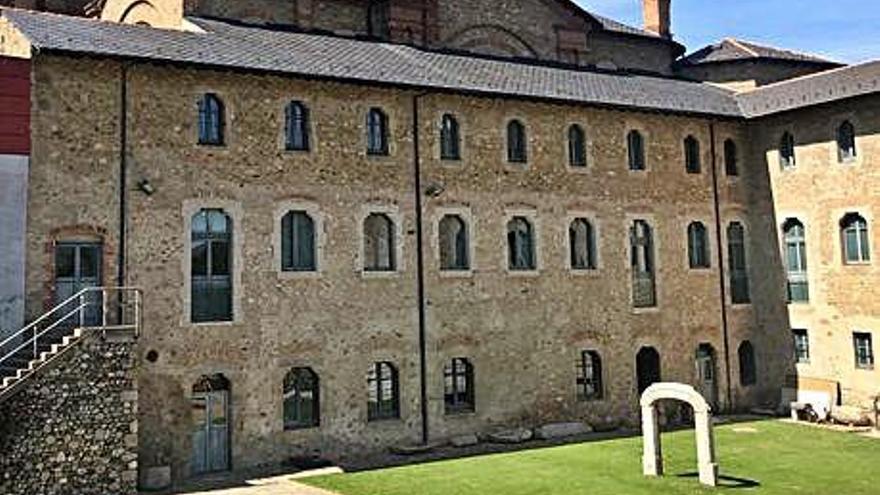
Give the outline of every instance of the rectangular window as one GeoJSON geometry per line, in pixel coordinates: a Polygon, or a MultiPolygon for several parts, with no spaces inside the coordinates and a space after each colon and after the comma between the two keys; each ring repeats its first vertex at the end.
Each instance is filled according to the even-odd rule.
{"type": "Polygon", "coordinates": [[[857,332],[853,334],[853,336],[856,368],[863,369],[873,369],[874,365],[874,358],[872,344],[872,337],[871,333],[857,332]]]}
{"type": "Polygon", "coordinates": [[[810,362],[810,351],[808,333],[806,329],[794,329],[793,332],[796,362],[799,363],[805,364],[810,362]]]}

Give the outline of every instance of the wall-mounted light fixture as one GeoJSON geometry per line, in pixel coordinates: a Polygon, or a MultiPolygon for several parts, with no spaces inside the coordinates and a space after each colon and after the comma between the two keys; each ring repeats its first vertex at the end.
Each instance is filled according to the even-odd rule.
{"type": "Polygon", "coordinates": [[[148,196],[152,196],[155,192],[155,188],[152,184],[148,179],[141,179],[137,184],[138,189],[142,192],[148,196]]]}

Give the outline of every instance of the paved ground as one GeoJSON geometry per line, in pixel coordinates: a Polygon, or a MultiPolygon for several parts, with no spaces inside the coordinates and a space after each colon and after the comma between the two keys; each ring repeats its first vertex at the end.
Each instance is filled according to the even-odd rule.
{"type": "MultiPolygon", "coordinates": [[[[331,492],[310,487],[295,481],[301,476],[293,475],[287,475],[274,477],[244,480],[226,483],[223,488],[217,488],[216,485],[224,485],[224,483],[213,482],[209,480],[205,481],[202,487],[195,485],[186,488],[181,492],[190,495],[337,495],[331,492]],[[210,488],[211,484],[216,487],[210,488]]],[[[314,471],[309,473],[310,475],[319,474],[328,474],[341,471],[335,468],[318,472],[314,471]]]]}

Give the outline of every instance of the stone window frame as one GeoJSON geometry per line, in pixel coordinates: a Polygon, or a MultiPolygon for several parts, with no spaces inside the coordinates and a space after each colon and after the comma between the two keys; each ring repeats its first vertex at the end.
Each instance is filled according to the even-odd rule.
{"type": "Polygon", "coordinates": [[[449,352],[443,353],[437,364],[437,374],[440,378],[440,393],[443,398],[442,407],[442,416],[444,419],[457,418],[468,418],[476,416],[480,410],[480,396],[477,394],[480,389],[478,382],[478,369],[477,360],[473,354],[473,349],[468,352],[449,352]],[[472,400],[471,407],[458,408],[451,410],[447,408],[445,397],[446,393],[445,378],[446,380],[446,368],[448,364],[453,364],[453,360],[464,359],[470,367],[471,374],[470,387],[470,393],[472,400]]]}
{"type": "Polygon", "coordinates": [[[219,327],[237,325],[247,320],[243,312],[242,297],[243,293],[242,278],[244,259],[244,244],[245,240],[244,217],[244,211],[241,202],[234,200],[208,199],[185,199],[182,204],[181,210],[183,223],[183,248],[181,264],[183,283],[181,289],[181,297],[182,305],[180,326],[185,328],[206,327],[219,327]],[[192,217],[202,209],[219,209],[224,211],[232,221],[232,317],[230,321],[212,322],[192,322],[191,269],[192,257],[192,217]]]}
{"type": "Polygon", "coordinates": [[[359,369],[364,370],[361,400],[363,411],[362,423],[371,428],[391,427],[396,429],[407,420],[408,415],[405,410],[407,403],[404,399],[405,393],[404,378],[405,366],[408,362],[404,359],[398,359],[390,353],[369,353],[362,359],[358,361],[361,365],[359,369]],[[391,365],[396,373],[397,417],[382,417],[370,419],[369,414],[369,388],[368,375],[371,367],[375,367],[378,363],[386,363],[391,365]]]}
{"type": "Polygon", "coordinates": [[[663,299],[663,284],[659,283],[660,274],[664,266],[661,255],[662,249],[662,238],[660,234],[660,228],[655,215],[650,213],[627,212],[624,217],[623,232],[621,243],[625,261],[625,269],[628,280],[627,284],[628,290],[628,302],[631,314],[655,314],[660,312],[663,299]],[[637,220],[646,221],[651,228],[652,234],[654,273],[655,306],[649,307],[636,307],[632,285],[632,268],[630,260],[631,241],[630,237],[632,228],[637,220]]]}
{"type": "Polygon", "coordinates": [[[320,153],[320,141],[317,135],[317,127],[314,116],[315,100],[311,95],[299,95],[291,93],[286,96],[276,98],[276,106],[279,110],[276,116],[276,124],[279,130],[278,134],[277,143],[278,148],[284,156],[288,156],[307,155],[320,153]],[[286,114],[288,105],[294,102],[298,102],[305,106],[308,115],[309,148],[305,150],[300,150],[288,149],[287,144],[286,114]]]}
{"type": "Polygon", "coordinates": [[[233,100],[231,91],[226,91],[214,86],[200,85],[191,92],[192,108],[192,113],[195,117],[193,148],[214,154],[230,154],[233,146],[237,144],[237,133],[232,130],[237,119],[235,110],[236,106],[233,100]],[[215,95],[222,104],[223,121],[222,128],[222,143],[218,144],[202,143],[200,136],[200,102],[204,96],[210,94],[215,95]]]}
{"type": "Polygon", "coordinates": [[[645,177],[654,170],[650,157],[652,134],[648,129],[647,125],[640,121],[627,120],[624,124],[622,138],[622,145],[623,167],[630,177],[645,177]],[[632,131],[636,131],[640,133],[642,138],[643,144],[644,160],[645,158],[644,168],[640,170],[634,170],[630,168],[629,153],[629,136],[632,131]]]}
{"type": "Polygon", "coordinates": [[[864,152],[866,148],[864,142],[865,136],[859,134],[859,128],[865,128],[864,122],[859,117],[857,113],[853,111],[836,113],[828,117],[828,134],[830,137],[830,142],[828,148],[829,158],[829,163],[846,169],[859,167],[863,166],[865,161],[864,152]],[[843,161],[839,160],[838,151],[838,131],[841,125],[848,121],[854,128],[854,136],[856,151],[855,159],[843,161]]]}
{"type": "Polygon", "coordinates": [[[575,402],[581,404],[593,404],[609,400],[608,385],[606,378],[609,374],[606,365],[609,361],[605,358],[606,354],[604,347],[591,343],[578,345],[573,348],[574,359],[573,360],[578,366],[574,367],[576,372],[582,372],[582,361],[584,353],[592,353],[599,358],[599,383],[601,390],[596,394],[592,396],[586,396],[579,388],[578,380],[583,377],[577,373],[575,376],[575,398],[575,402]]]}
{"type": "Polygon", "coordinates": [[[798,154],[798,140],[796,132],[794,130],[795,126],[792,124],[779,128],[777,133],[774,134],[775,138],[774,148],[774,154],[776,159],[777,167],[782,173],[789,173],[799,169],[800,160],[798,154]],[[792,139],[792,164],[784,164],[782,156],[782,145],[786,135],[790,135],[792,139]]]}
{"type": "Polygon", "coordinates": [[[325,271],[324,264],[326,236],[325,227],[325,216],[319,204],[313,201],[302,199],[289,199],[277,203],[273,213],[273,232],[272,237],[273,259],[273,270],[279,280],[308,279],[321,278],[325,271]],[[314,223],[314,235],[315,261],[316,269],[311,271],[284,271],[282,267],[282,220],[290,211],[302,211],[309,215],[314,223]]]}
{"type": "Polygon", "coordinates": [[[434,133],[433,157],[442,165],[448,167],[458,169],[462,168],[467,161],[468,155],[465,136],[467,131],[468,124],[467,119],[465,114],[449,108],[444,107],[435,111],[432,126],[434,133]],[[459,141],[459,155],[458,159],[444,158],[442,155],[442,122],[445,115],[449,114],[456,120],[458,125],[459,141]]]}
{"type": "MultiPolygon", "coordinates": [[[[327,393],[325,376],[328,372],[323,360],[319,358],[301,357],[282,357],[274,360],[271,364],[271,385],[273,392],[275,415],[275,419],[272,423],[273,427],[273,433],[288,436],[294,436],[298,438],[320,435],[325,425],[325,411],[333,409],[328,407],[328,403],[333,402],[333,397],[327,393]],[[284,429],[284,400],[283,393],[284,379],[288,372],[295,368],[310,368],[318,377],[318,388],[320,423],[317,427],[310,428],[284,429]]],[[[233,375],[224,371],[223,373],[227,378],[233,375]]]]}
{"type": "Polygon", "coordinates": [[[715,229],[714,220],[707,220],[708,216],[704,216],[700,214],[694,214],[694,215],[683,217],[680,222],[680,228],[683,233],[683,242],[682,246],[683,258],[683,266],[689,275],[700,275],[711,276],[714,274],[717,263],[716,256],[717,252],[713,242],[715,238],[715,229]],[[700,267],[692,267],[690,261],[690,235],[689,228],[692,224],[697,222],[702,224],[706,232],[706,246],[708,257],[708,266],[700,267]]]}
{"type": "Polygon", "coordinates": [[[400,277],[406,271],[403,247],[405,230],[403,225],[404,217],[398,205],[393,203],[369,203],[361,207],[356,226],[358,234],[358,250],[356,254],[356,264],[355,271],[359,273],[362,279],[383,279],[400,277]],[[370,271],[365,269],[364,256],[365,243],[364,222],[372,214],[384,214],[392,221],[394,229],[394,271],[370,271]]]}
{"type": "Polygon", "coordinates": [[[588,174],[593,172],[596,167],[596,162],[594,152],[594,146],[595,144],[590,131],[590,126],[586,125],[582,120],[574,119],[570,119],[565,122],[560,135],[562,144],[562,163],[564,163],[565,168],[568,173],[577,174],[588,174]],[[570,161],[569,138],[569,132],[571,127],[576,125],[584,132],[584,143],[586,164],[582,166],[572,166],[570,161]]]}
{"type": "Polygon", "coordinates": [[[804,326],[796,326],[792,325],[792,335],[795,361],[796,365],[810,365],[812,357],[811,352],[811,342],[809,329],[804,326]],[[805,353],[805,359],[801,360],[799,353],[799,348],[798,341],[801,336],[805,337],[806,346],[804,347],[805,353]]]}
{"type": "Polygon", "coordinates": [[[852,330],[852,339],[854,354],[854,369],[862,371],[872,371],[875,369],[876,361],[876,357],[874,351],[874,336],[871,330],[860,329],[852,330]],[[858,355],[858,338],[867,336],[868,352],[867,356],[870,358],[870,362],[864,363],[859,362],[858,355]]]}
{"type": "Polygon", "coordinates": [[[435,266],[438,274],[441,278],[472,278],[477,269],[476,266],[476,233],[474,216],[470,207],[464,206],[450,206],[437,207],[433,217],[430,243],[432,243],[432,248],[435,266]],[[457,215],[464,221],[467,229],[469,266],[468,270],[443,270],[440,266],[440,223],[446,215],[457,215]]]}
{"type": "Polygon", "coordinates": [[[357,117],[359,123],[357,127],[359,135],[359,155],[370,162],[391,164],[395,162],[398,150],[397,138],[404,137],[396,131],[396,125],[402,120],[394,101],[387,99],[367,98],[357,106],[357,117]],[[367,121],[369,112],[374,108],[382,111],[386,117],[387,147],[387,154],[373,154],[368,152],[369,147],[367,121]]]}
{"type": "Polygon", "coordinates": [[[501,224],[501,230],[503,242],[502,272],[511,277],[521,277],[526,278],[539,276],[543,270],[543,264],[541,230],[541,225],[539,220],[538,209],[533,207],[519,206],[513,207],[505,208],[501,224]],[[532,232],[534,263],[535,268],[530,270],[515,270],[510,268],[509,257],[508,234],[508,223],[516,217],[523,217],[531,224],[532,232]]]}
{"type": "Polygon", "coordinates": [[[526,171],[530,169],[535,161],[534,150],[535,152],[535,144],[531,130],[530,120],[520,113],[508,113],[503,116],[500,132],[501,138],[501,160],[503,165],[507,170],[526,171]],[[521,162],[513,162],[509,160],[508,147],[509,149],[509,138],[508,127],[514,121],[518,121],[523,127],[525,135],[525,161],[521,162]]]}
{"type": "Polygon", "coordinates": [[[724,178],[729,181],[734,182],[740,181],[744,174],[743,165],[745,164],[742,153],[741,141],[738,137],[731,133],[721,133],[718,137],[720,145],[720,160],[724,178]],[[728,174],[726,148],[726,144],[729,140],[734,146],[736,160],[735,167],[737,174],[733,175],[728,174]]]}
{"type": "Polygon", "coordinates": [[[830,223],[832,231],[829,239],[834,239],[835,245],[833,250],[834,254],[834,263],[845,268],[850,268],[854,269],[865,268],[872,266],[877,244],[875,241],[875,220],[872,207],[866,204],[862,204],[843,208],[836,208],[830,212],[830,223]],[[866,261],[854,262],[850,262],[846,260],[842,226],[841,223],[845,216],[851,214],[857,214],[864,218],[868,227],[869,253],[870,259],[866,261]]]}
{"type": "Polygon", "coordinates": [[[565,269],[569,274],[579,277],[596,277],[600,276],[604,268],[604,260],[602,255],[603,251],[602,247],[603,235],[601,222],[597,213],[591,210],[575,209],[567,211],[564,221],[563,230],[564,241],[563,244],[562,262],[565,269]],[[584,219],[588,221],[592,227],[594,240],[594,253],[595,269],[576,269],[572,267],[571,260],[571,241],[569,231],[571,224],[578,219],[584,219]]]}
{"type": "Polygon", "coordinates": [[[724,280],[727,297],[726,305],[733,310],[740,309],[748,309],[752,308],[755,299],[754,288],[754,278],[752,275],[752,270],[755,257],[751,247],[751,239],[752,231],[750,222],[746,220],[746,216],[744,212],[738,212],[723,217],[721,238],[723,253],[722,261],[724,264],[725,275],[724,280]],[[746,302],[733,303],[733,297],[731,281],[730,258],[728,232],[730,225],[734,223],[738,223],[743,227],[744,243],[744,248],[746,263],[746,271],[748,280],[749,300],[746,302]]]}
{"type": "Polygon", "coordinates": [[[786,286],[786,300],[788,305],[800,305],[802,306],[811,304],[812,295],[809,290],[815,287],[810,281],[811,272],[810,267],[811,261],[814,257],[810,251],[811,242],[809,236],[812,230],[807,219],[808,215],[805,211],[799,214],[777,215],[777,218],[782,220],[777,227],[779,237],[780,257],[785,274],[786,286]],[[786,227],[795,223],[799,224],[802,228],[804,232],[803,238],[806,269],[802,272],[789,272],[788,257],[787,231],[786,227]],[[792,300],[790,294],[791,273],[798,274],[802,273],[806,276],[807,298],[804,300],[792,300]]]}

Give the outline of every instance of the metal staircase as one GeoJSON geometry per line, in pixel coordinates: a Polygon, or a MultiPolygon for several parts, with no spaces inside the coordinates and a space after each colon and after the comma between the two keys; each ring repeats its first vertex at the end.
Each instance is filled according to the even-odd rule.
{"type": "Polygon", "coordinates": [[[80,291],[48,311],[20,330],[0,340],[0,402],[9,397],[35,373],[81,342],[91,334],[98,332],[105,338],[110,331],[127,333],[136,338],[139,334],[141,326],[142,294],[139,289],[128,287],[90,287],[80,291]]]}

